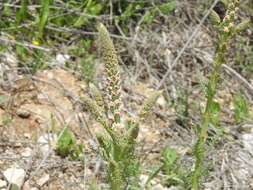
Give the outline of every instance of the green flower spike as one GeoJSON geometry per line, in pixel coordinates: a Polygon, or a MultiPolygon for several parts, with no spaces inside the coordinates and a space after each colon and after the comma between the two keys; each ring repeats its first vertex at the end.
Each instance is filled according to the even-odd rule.
{"type": "Polygon", "coordinates": [[[100,42],[102,53],[103,60],[105,65],[107,76],[107,87],[109,99],[108,108],[109,110],[113,115],[114,120],[113,123],[120,123],[120,109],[121,105],[120,94],[120,81],[118,61],[115,49],[112,41],[108,32],[106,28],[103,24],[99,23],[97,27],[99,35],[100,42]]]}

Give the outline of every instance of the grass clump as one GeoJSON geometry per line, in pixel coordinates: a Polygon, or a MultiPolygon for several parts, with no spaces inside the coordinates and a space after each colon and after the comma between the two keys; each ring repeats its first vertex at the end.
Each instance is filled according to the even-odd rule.
{"type": "Polygon", "coordinates": [[[78,145],[75,137],[68,128],[69,127],[65,127],[62,132],[59,136],[56,146],[56,153],[62,157],[68,157],[72,160],[83,160],[83,145],[78,145]]]}
{"type": "Polygon", "coordinates": [[[174,149],[167,147],[162,151],[161,156],[161,163],[159,167],[152,172],[147,180],[145,185],[147,189],[151,189],[150,184],[152,180],[153,179],[157,176],[160,171],[164,177],[162,180],[162,184],[169,187],[174,186],[175,186],[180,189],[188,189],[191,185],[191,172],[188,171],[185,166],[183,166],[179,156],[175,149],[174,149]]]}
{"type": "Polygon", "coordinates": [[[103,60],[105,66],[107,77],[107,102],[95,85],[91,85],[90,88],[93,99],[86,96],[82,98],[84,104],[96,120],[98,122],[102,125],[106,132],[106,134],[98,134],[97,137],[100,147],[101,154],[106,163],[107,171],[107,179],[111,190],[131,189],[139,189],[139,183],[140,165],[138,157],[135,150],[139,131],[139,123],[145,119],[159,96],[160,92],[155,92],[144,104],[138,115],[139,117],[127,119],[123,123],[123,116],[121,110],[122,106],[120,89],[121,90],[118,60],[114,46],[107,30],[102,23],[97,26],[99,34],[99,43],[101,47],[103,60]]]}
{"type": "Polygon", "coordinates": [[[250,116],[249,111],[248,103],[245,97],[242,92],[238,93],[237,93],[234,98],[233,102],[234,106],[234,118],[237,124],[239,124],[246,120],[249,116],[250,116]]]}
{"type": "Polygon", "coordinates": [[[49,15],[50,7],[49,7],[52,0],[42,0],[41,3],[42,9],[41,7],[39,18],[38,29],[38,33],[37,37],[38,39],[42,39],[44,34],[44,30],[46,26],[48,19],[49,15]]]}

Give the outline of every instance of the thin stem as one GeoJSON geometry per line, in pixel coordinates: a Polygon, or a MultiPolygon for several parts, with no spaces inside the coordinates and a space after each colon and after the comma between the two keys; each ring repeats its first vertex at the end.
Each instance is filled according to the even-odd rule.
{"type": "Polygon", "coordinates": [[[222,66],[225,62],[225,55],[227,51],[229,40],[233,37],[235,30],[233,27],[234,25],[235,13],[238,8],[239,0],[231,0],[228,9],[227,13],[222,22],[219,23],[218,29],[219,35],[218,44],[216,50],[216,56],[214,62],[214,67],[208,82],[207,91],[207,100],[205,110],[203,114],[202,119],[201,127],[195,147],[195,151],[194,154],[196,158],[195,163],[195,169],[192,178],[192,190],[199,190],[199,182],[201,177],[202,171],[203,162],[205,157],[205,151],[204,151],[206,140],[208,136],[208,127],[211,122],[213,117],[214,107],[216,103],[214,100],[216,94],[217,88],[221,74],[222,66]]]}

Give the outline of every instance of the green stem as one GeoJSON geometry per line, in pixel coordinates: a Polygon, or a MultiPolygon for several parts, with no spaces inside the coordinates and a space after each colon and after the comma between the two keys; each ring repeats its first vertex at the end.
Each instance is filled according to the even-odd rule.
{"type": "Polygon", "coordinates": [[[219,41],[214,65],[214,69],[209,79],[209,80],[207,88],[207,101],[205,109],[201,126],[202,126],[200,131],[198,140],[195,146],[195,154],[196,158],[195,163],[195,168],[192,179],[192,190],[198,190],[199,188],[199,181],[201,176],[201,172],[204,158],[205,157],[205,153],[204,149],[206,140],[208,135],[207,130],[208,132],[208,127],[211,121],[213,108],[214,98],[216,93],[217,87],[221,72],[222,66],[222,65],[225,61],[225,54],[227,50],[227,45],[229,40],[229,36],[223,36],[222,35],[219,41]]]}

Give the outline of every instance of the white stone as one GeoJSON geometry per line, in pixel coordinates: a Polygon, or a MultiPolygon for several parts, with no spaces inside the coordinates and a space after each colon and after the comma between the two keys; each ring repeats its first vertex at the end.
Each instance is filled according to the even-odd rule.
{"type": "Polygon", "coordinates": [[[165,107],[167,103],[165,98],[163,97],[165,96],[159,96],[159,98],[157,100],[157,104],[163,108],[165,108],[165,107]]]}
{"type": "Polygon", "coordinates": [[[148,176],[146,175],[141,175],[140,178],[140,183],[141,187],[144,187],[148,179],[148,176]]]}
{"type": "Polygon", "coordinates": [[[23,185],[25,177],[26,174],[24,169],[16,167],[17,166],[12,166],[14,167],[9,168],[3,172],[3,174],[6,179],[9,183],[17,185],[20,189],[22,185],[23,185]]]}
{"type": "Polygon", "coordinates": [[[3,180],[0,179],[0,188],[3,188],[7,186],[7,182],[3,180]]]}
{"type": "Polygon", "coordinates": [[[49,134],[45,134],[39,137],[37,143],[38,141],[39,146],[39,150],[40,150],[43,156],[47,155],[50,150],[51,149],[55,147],[57,142],[57,135],[55,134],[51,134],[51,133],[49,134]]]}
{"type": "Polygon", "coordinates": [[[5,54],[6,58],[6,62],[12,64],[12,65],[16,65],[17,63],[17,59],[14,55],[7,53],[5,54]]]}
{"type": "Polygon", "coordinates": [[[28,147],[24,149],[21,154],[23,157],[30,157],[32,154],[32,149],[28,147]]]}
{"type": "Polygon", "coordinates": [[[31,139],[32,136],[31,133],[24,133],[24,137],[28,139],[31,139]]]}
{"type": "Polygon", "coordinates": [[[165,190],[165,188],[160,184],[155,185],[152,189],[153,190],[165,190]]]}
{"type": "Polygon", "coordinates": [[[37,182],[37,183],[39,186],[43,186],[49,179],[49,177],[50,179],[49,174],[44,174],[37,182]]]}
{"type": "Polygon", "coordinates": [[[67,54],[57,54],[56,57],[56,61],[61,64],[63,64],[70,59],[70,56],[67,54]]]}
{"type": "MultiPolygon", "coordinates": [[[[148,175],[141,175],[140,178],[140,184],[141,188],[144,188],[149,177],[148,175]]],[[[158,183],[154,180],[152,180],[148,183],[152,186],[153,186],[157,184],[158,183]]]]}

